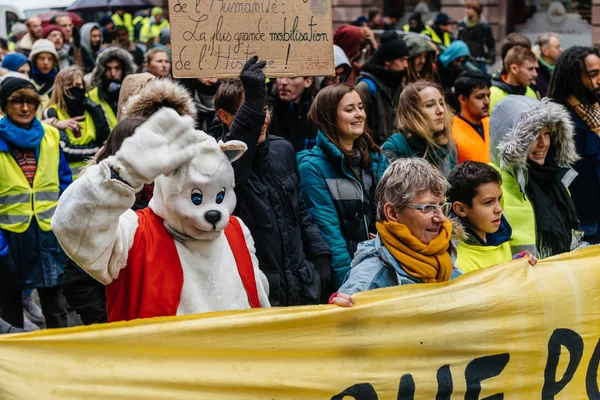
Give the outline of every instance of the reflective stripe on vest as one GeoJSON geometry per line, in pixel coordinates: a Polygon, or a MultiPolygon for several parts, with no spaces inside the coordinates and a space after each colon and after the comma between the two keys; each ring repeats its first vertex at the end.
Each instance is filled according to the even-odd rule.
{"type": "Polygon", "coordinates": [[[116,26],[124,26],[127,28],[129,35],[130,40],[134,40],[134,28],[132,15],[129,13],[124,13],[123,15],[123,19],[117,12],[110,17],[116,26]]]}
{"type": "Polygon", "coordinates": [[[118,121],[117,118],[109,104],[105,100],[100,99],[99,94],[98,88],[95,88],[88,92],[88,98],[93,102],[102,106],[104,113],[108,120],[111,131],[116,125],[118,121]]]}
{"type": "Polygon", "coordinates": [[[60,151],[59,134],[56,128],[43,124],[45,134],[40,144],[37,168],[32,188],[14,157],[8,152],[0,152],[0,174],[3,178],[0,182],[0,228],[15,233],[21,233],[27,230],[30,225],[31,219],[35,214],[40,230],[51,231],[51,219],[56,209],[60,192],[58,171],[60,159],[60,151]]]}
{"type": "MultiPolygon", "coordinates": [[[[80,130],[81,136],[77,138],[70,129],[65,129],[65,133],[67,134],[70,143],[76,145],[86,145],[96,140],[96,129],[93,118],[89,112],[85,111],[84,114],[85,120],[78,122],[82,129],[80,130]]],[[[87,164],[85,161],[69,161],[69,154],[65,152],[70,169],[74,180],[78,178],[81,171],[87,164]]],[[[71,118],[69,114],[59,109],[56,104],[48,107],[54,109],[59,120],[67,120],[71,118]]]]}

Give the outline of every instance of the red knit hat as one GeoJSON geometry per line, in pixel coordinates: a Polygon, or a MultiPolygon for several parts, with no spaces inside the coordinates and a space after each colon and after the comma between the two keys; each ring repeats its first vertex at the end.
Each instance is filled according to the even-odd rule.
{"type": "Polygon", "coordinates": [[[363,38],[361,28],[356,26],[350,25],[342,25],[335,31],[334,36],[334,44],[342,48],[349,59],[351,60],[358,56],[360,50],[360,46],[363,38]]]}
{"type": "Polygon", "coordinates": [[[62,35],[63,36],[63,40],[65,39],[64,34],[64,33],[60,27],[60,26],[52,24],[50,24],[43,28],[42,33],[42,38],[47,38],[51,32],[55,31],[59,31],[62,35]]]}

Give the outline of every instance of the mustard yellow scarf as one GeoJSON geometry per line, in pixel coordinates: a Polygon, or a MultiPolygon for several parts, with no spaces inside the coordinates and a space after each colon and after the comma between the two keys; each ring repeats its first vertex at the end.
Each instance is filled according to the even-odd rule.
{"type": "Polygon", "coordinates": [[[376,227],[379,234],[385,246],[392,255],[399,263],[402,269],[411,276],[419,279],[425,283],[431,283],[444,282],[449,280],[453,270],[451,258],[448,251],[452,229],[451,221],[446,220],[442,226],[440,234],[427,245],[423,244],[420,240],[413,236],[407,226],[403,224],[395,222],[377,222],[376,227]]]}

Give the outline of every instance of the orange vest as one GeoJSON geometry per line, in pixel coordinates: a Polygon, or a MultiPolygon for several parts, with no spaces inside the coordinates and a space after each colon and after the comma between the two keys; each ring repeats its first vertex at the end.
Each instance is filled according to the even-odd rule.
{"type": "Polygon", "coordinates": [[[489,126],[489,117],[482,119],[485,140],[484,141],[476,130],[467,122],[458,116],[455,115],[452,126],[452,134],[458,150],[458,164],[467,161],[476,161],[484,163],[490,163],[490,149],[489,126]]]}
{"type": "MultiPolygon", "coordinates": [[[[127,266],[119,272],[119,277],[106,287],[108,322],[176,315],[183,285],[183,272],[174,240],[165,227],[162,219],[149,208],[136,211],[138,217],[139,225],[135,234],[134,243],[128,255],[127,266]]],[[[251,307],[256,308],[260,307],[253,265],[241,226],[236,218],[232,216],[224,232],[232,250],[243,285],[246,290],[251,307]]]]}

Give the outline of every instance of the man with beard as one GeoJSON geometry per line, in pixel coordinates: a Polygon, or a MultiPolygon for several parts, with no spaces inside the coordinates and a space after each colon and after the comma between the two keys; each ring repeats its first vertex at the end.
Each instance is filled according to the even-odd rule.
{"type": "Polygon", "coordinates": [[[380,47],[374,53],[372,58],[365,63],[362,71],[357,80],[356,91],[361,95],[367,115],[367,124],[371,131],[371,136],[378,145],[382,145],[388,137],[395,133],[394,125],[397,101],[402,88],[402,82],[408,63],[408,49],[404,41],[393,31],[387,31],[382,35],[380,47]]]}
{"type": "Polygon", "coordinates": [[[598,205],[600,201],[600,169],[597,164],[600,157],[600,53],[597,49],[590,47],[574,46],[565,51],[557,61],[550,83],[548,95],[553,101],[563,105],[570,111],[572,120],[575,126],[575,133],[574,137],[576,149],[581,159],[575,163],[574,168],[578,174],[569,188],[580,222],[580,228],[584,233],[584,240],[592,244],[600,243],[600,209],[598,205]]]}
{"type": "Polygon", "coordinates": [[[454,92],[457,101],[460,105],[460,113],[453,118],[452,133],[458,152],[458,162],[475,161],[486,163],[490,163],[489,111],[491,79],[487,75],[478,71],[466,71],[455,81],[454,92]]]}
{"type": "Polygon", "coordinates": [[[88,94],[89,99],[95,103],[101,105],[112,130],[117,123],[118,101],[121,84],[126,76],[135,72],[136,66],[131,55],[126,51],[117,47],[111,47],[100,53],[96,61],[96,66],[93,71],[93,75],[92,79],[95,87],[88,94]]]}
{"type": "Polygon", "coordinates": [[[32,17],[26,20],[26,24],[28,32],[20,41],[16,47],[16,51],[20,52],[28,57],[34,42],[41,38],[42,30],[42,23],[40,18],[36,17],[32,17]]]}

